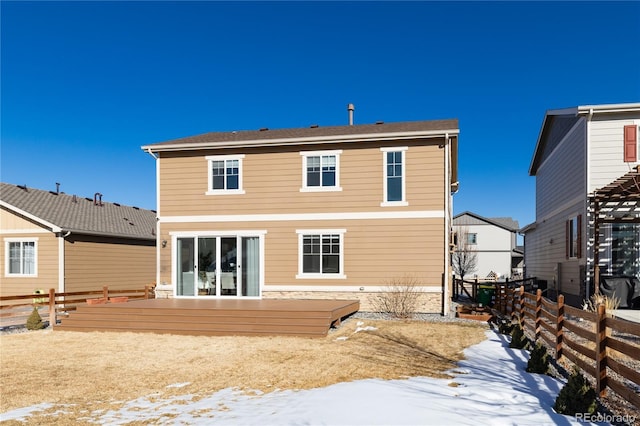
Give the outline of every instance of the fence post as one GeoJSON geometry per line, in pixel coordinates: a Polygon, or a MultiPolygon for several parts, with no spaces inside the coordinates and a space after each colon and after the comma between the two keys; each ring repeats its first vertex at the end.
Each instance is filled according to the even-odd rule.
{"type": "Polygon", "coordinates": [[[519,310],[518,308],[519,322],[520,326],[524,332],[525,326],[525,308],[524,304],[525,300],[525,290],[524,285],[520,287],[519,292],[519,310]]]}
{"type": "Polygon", "coordinates": [[[56,312],[55,289],[51,288],[49,290],[49,323],[52,328],[56,325],[56,312]]]}
{"type": "Polygon", "coordinates": [[[607,374],[606,370],[607,366],[607,348],[606,321],[606,310],[604,304],[598,305],[596,323],[596,343],[595,347],[596,373],[596,389],[599,395],[603,398],[606,394],[607,380],[607,374]]]}
{"type": "Polygon", "coordinates": [[[564,297],[562,294],[558,296],[557,304],[556,331],[556,360],[560,360],[563,354],[563,340],[564,306],[564,297]]]}
{"type": "Polygon", "coordinates": [[[477,303],[477,297],[478,283],[478,279],[479,278],[475,277],[474,283],[472,286],[472,295],[473,301],[477,303]]]}
{"type": "Polygon", "coordinates": [[[535,328],[534,332],[535,340],[536,341],[540,338],[541,328],[541,322],[542,300],[542,292],[539,288],[536,292],[536,296],[535,319],[535,325],[534,323],[535,328]]]}
{"type": "Polygon", "coordinates": [[[103,286],[103,297],[108,300],[108,286],[104,285],[106,286],[103,286]]]}

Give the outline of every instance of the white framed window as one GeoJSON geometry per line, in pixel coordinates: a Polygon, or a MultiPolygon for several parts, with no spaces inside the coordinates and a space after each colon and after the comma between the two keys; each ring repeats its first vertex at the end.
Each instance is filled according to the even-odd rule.
{"type": "Polygon", "coordinates": [[[566,221],[566,236],[565,240],[566,252],[566,259],[576,259],[581,258],[581,245],[582,215],[578,215],[573,217],[566,221]]]}
{"type": "Polygon", "coordinates": [[[244,155],[230,155],[226,156],[209,156],[205,157],[207,161],[208,185],[206,195],[233,194],[244,194],[243,185],[243,163],[244,155]]]}
{"type": "Polygon", "coordinates": [[[333,150],[331,151],[314,151],[300,152],[302,159],[302,180],[303,184],[300,192],[343,191],[340,185],[340,156],[343,150],[333,150]]]}
{"type": "Polygon", "coordinates": [[[37,277],[37,254],[38,238],[5,238],[5,276],[10,277],[37,277]]]}
{"type": "Polygon", "coordinates": [[[344,270],[344,239],[345,229],[324,229],[320,230],[297,230],[298,238],[299,266],[296,278],[303,279],[307,278],[334,279],[347,279],[344,270]]]}
{"type": "Polygon", "coordinates": [[[470,245],[477,245],[477,233],[468,233],[466,234],[467,238],[467,244],[470,245]]]}
{"type": "Polygon", "coordinates": [[[406,168],[405,153],[409,147],[384,147],[380,149],[383,155],[383,201],[380,206],[407,206],[406,193],[406,168]]]}

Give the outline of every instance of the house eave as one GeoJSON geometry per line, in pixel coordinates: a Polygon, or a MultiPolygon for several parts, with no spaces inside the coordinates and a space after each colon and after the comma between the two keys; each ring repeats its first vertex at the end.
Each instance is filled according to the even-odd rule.
{"type": "Polygon", "coordinates": [[[460,129],[442,129],[438,130],[405,132],[378,133],[351,135],[317,136],[316,137],[286,138],[217,142],[180,143],[161,145],[145,145],[140,148],[146,152],[181,151],[211,149],[240,148],[279,146],[308,145],[330,143],[351,143],[376,141],[423,139],[435,138],[448,136],[458,136],[460,129]]]}
{"type": "Polygon", "coordinates": [[[29,219],[45,227],[50,229],[54,233],[58,233],[62,231],[62,228],[52,223],[38,217],[32,214],[14,206],[4,201],[0,200],[0,206],[4,207],[13,212],[19,215],[29,219]]]}

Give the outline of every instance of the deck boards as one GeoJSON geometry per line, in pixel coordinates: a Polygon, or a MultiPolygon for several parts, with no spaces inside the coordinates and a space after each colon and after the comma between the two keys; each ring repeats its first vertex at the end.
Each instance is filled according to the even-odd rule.
{"type": "Polygon", "coordinates": [[[120,331],[199,335],[267,335],[326,336],[332,324],[339,324],[341,319],[359,310],[359,301],[355,300],[268,299],[264,300],[220,299],[187,299],[171,298],[167,299],[136,300],[123,303],[112,303],[100,305],[80,306],[55,326],[53,330],[72,331],[120,331]]]}

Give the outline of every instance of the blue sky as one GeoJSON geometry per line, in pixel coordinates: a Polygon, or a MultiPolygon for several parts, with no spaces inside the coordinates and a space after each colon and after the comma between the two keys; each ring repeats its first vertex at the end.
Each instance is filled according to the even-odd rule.
{"type": "Polygon", "coordinates": [[[640,2],[109,2],[1,2],[1,113],[0,180],[53,191],[59,181],[64,192],[90,197],[101,191],[103,200],[155,209],[155,162],[139,148],[143,145],[213,131],[340,125],[347,124],[347,103],[355,103],[355,124],[454,118],[460,121],[460,190],[454,197],[455,214],[468,210],[487,217],[511,216],[523,225],[535,221],[535,179],[527,173],[545,110],[583,105],[640,101],[640,2]]]}

